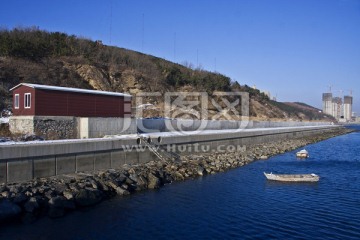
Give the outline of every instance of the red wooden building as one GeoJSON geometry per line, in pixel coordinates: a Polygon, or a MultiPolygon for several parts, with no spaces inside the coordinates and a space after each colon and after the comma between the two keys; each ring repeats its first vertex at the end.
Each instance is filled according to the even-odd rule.
{"type": "Polygon", "coordinates": [[[70,88],[33,84],[21,83],[10,90],[13,91],[13,116],[63,116],[86,117],[128,117],[131,113],[131,95],[121,93],[70,88]]]}

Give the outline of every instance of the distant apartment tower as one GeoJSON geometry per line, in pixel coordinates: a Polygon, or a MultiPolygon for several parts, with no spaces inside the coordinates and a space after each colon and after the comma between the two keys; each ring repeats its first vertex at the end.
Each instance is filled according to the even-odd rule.
{"type": "Polygon", "coordinates": [[[326,114],[333,115],[333,110],[332,97],[332,93],[323,93],[323,99],[322,97],[323,103],[323,112],[326,114]]]}
{"type": "Polygon", "coordinates": [[[350,121],[352,118],[352,106],[353,100],[352,96],[344,96],[344,119],[348,121],[350,121]]]}
{"type": "Polygon", "coordinates": [[[336,119],[340,119],[343,115],[342,112],[343,114],[342,107],[342,98],[338,97],[334,97],[332,100],[332,110],[333,114],[332,114],[336,119]]]}

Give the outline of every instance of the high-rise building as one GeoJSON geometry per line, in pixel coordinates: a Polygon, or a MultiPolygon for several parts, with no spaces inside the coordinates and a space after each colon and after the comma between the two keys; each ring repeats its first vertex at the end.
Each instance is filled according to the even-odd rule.
{"type": "Polygon", "coordinates": [[[323,103],[323,112],[330,115],[333,115],[332,100],[332,93],[323,93],[323,99],[322,97],[323,103]]]}
{"type": "Polygon", "coordinates": [[[352,118],[352,108],[353,100],[352,96],[344,96],[344,119],[348,121],[350,121],[352,118]]]}
{"type": "Polygon", "coordinates": [[[344,96],[344,98],[340,97],[333,97],[332,93],[323,93],[322,99],[323,101],[323,112],[332,116],[336,119],[338,120],[345,121],[351,121],[353,118],[352,106],[353,102],[353,97],[351,96],[344,96]]]}
{"type": "Polygon", "coordinates": [[[332,112],[333,114],[331,115],[337,119],[339,119],[343,116],[342,112],[343,114],[342,107],[342,98],[338,97],[334,97],[332,100],[332,112]]]}

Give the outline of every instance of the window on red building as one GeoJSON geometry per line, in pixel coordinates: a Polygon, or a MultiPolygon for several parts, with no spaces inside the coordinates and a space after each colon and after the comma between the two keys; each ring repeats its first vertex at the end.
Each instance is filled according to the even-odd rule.
{"type": "Polygon", "coordinates": [[[14,103],[14,107],[15,109],[19,109],[19,94],[15,94],[14,103]]]}
{"type": "Polygon", "coordinates": [[[31,93],[25,93],[24,98],[24,108],[30,108],[31,106],[31,93]]]}

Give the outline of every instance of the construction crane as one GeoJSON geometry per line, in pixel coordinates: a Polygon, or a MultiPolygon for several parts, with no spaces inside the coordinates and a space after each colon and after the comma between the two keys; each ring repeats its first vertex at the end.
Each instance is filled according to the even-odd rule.
{"type": "Polygon", "coordinates": [[[332,93],[332,90],[331,92],[333,85],[329,85],[327,86],[329,90],[329,93],[332,93]]]}
{"type": "Polygon", "coordinates": [[[350,94],[351,97],[353,93],[353,90],[352,89],[348,90],[349,89],[343,91],[348,91],[350,94]]]}

